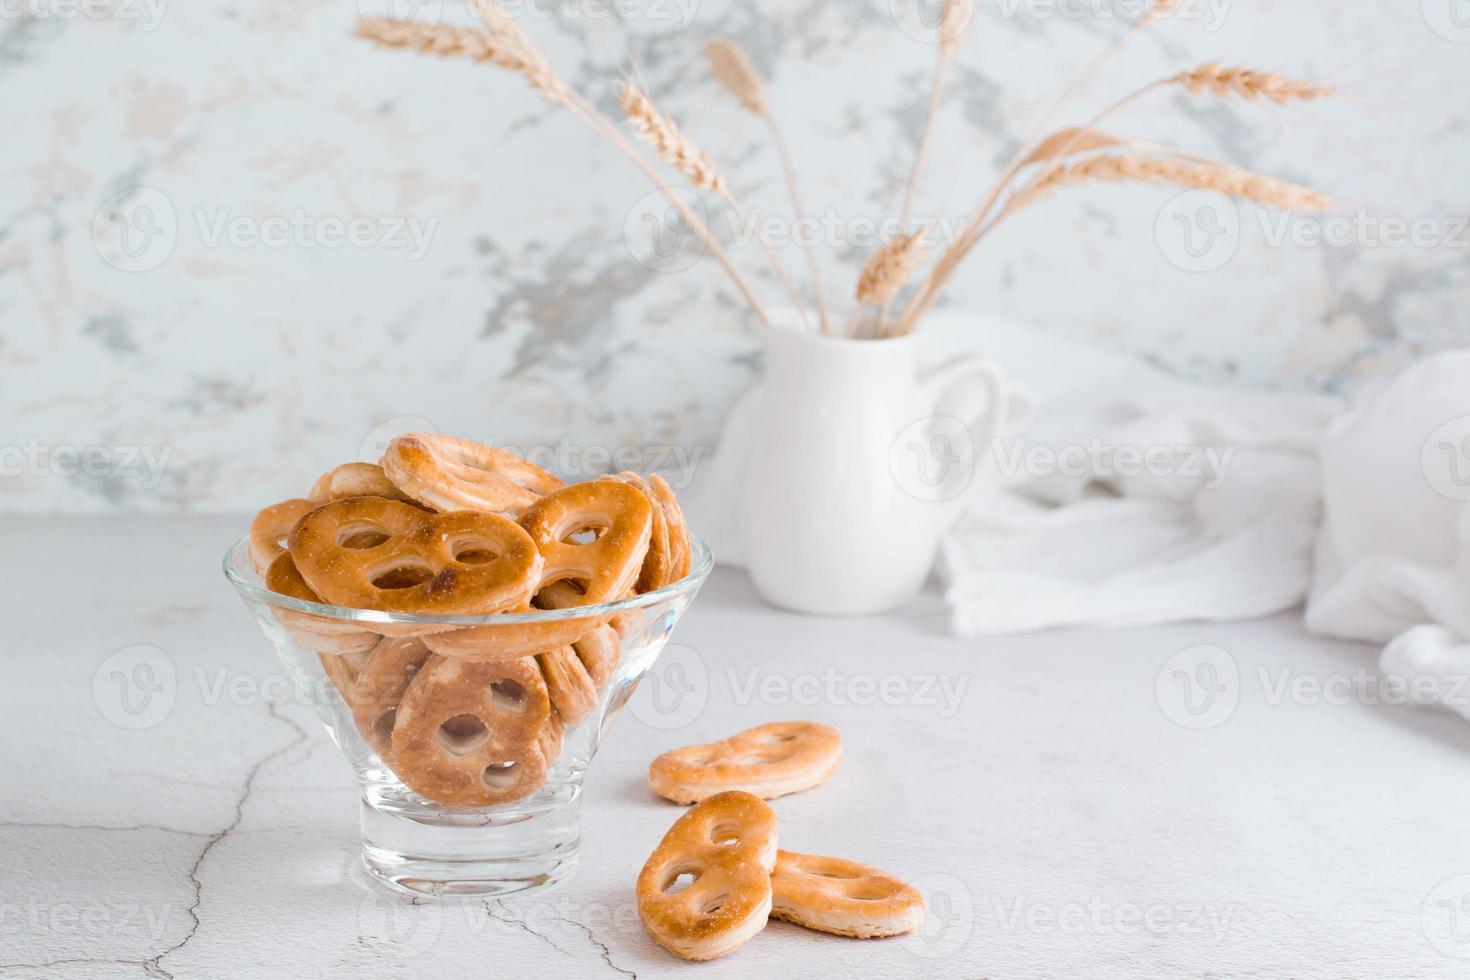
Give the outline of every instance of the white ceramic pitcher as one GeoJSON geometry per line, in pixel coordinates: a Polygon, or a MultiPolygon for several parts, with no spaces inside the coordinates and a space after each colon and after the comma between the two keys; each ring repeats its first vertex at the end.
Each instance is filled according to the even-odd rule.
{"type": "Polygon", "coordinates": [[[932,566],[940,539],[954,524],[978,480],[1006,411],[1005,385],[994,365],[966,354],[921,372],[915,335],[881,340],[851,340],[781,329],[765,330],[765,380],[736,409],[746,451],[736,503],[749,573],[762,596],[773,604],[807,613],[869,614],[902,605],[919,590],[932,566]]]}

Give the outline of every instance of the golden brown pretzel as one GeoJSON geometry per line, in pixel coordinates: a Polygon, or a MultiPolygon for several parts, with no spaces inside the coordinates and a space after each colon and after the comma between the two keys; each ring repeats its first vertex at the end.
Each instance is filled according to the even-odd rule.
{"type": "Polygon", "coordinates": [[[412,500],[389,480],[381,466],[373,463],[353,462],[341,465],[324,474],[316,482],[307,496],[312,502],[321,503],[352,496],[379,496],[407,502],[412,500]]]}
{"type": "Polygon", "coordinates": [[[649,765],[648,783],[657,794],[678,803],[693,803],[724,791],[740,789],[768,799],[808,789],[828,779],[838,766],[842,755],[840,734],[832,727],[815,722],[778,722],[752,728],[718,742],[688,746],[663,753],[649,765]]]}
{"type": "MultiPolygon", "coordinates": [[[[377,634],[351,622],[273,606],[272,614],[290,633],[297,645],[321,655],[344,656],[365,653],[375,646],[379,638],[377,634]]],[[[278,594],[303,601],[320,603],[321,599],[300,575],[289,552],[284,552],[274,560],[265,574],[266,588],[278,594]]]]}
{"type": "Polygon", "coordinates": [[[371,650],[359,671],[350,702],[358,729],[365,741],[386,762],[391,762],[392,733],[396,720],[397,710],[409,686],[432,654],[419,637],[384,638],[371,650]]]}
{"type": "Polygon", "coordinates": [[[465,511],[432,514],[408,504],[377,497],[353,497],[327,503],[309,512],[293,529],[288,546],[298,570],[310,587],[330,603],[355,608],[417,614],[474,615],[499,612],[527,602],[539,579],[543,562],[529,536],[512,521],[492,514],[465,511]]]}
{"type": "Polygon", "coordinates": [[[670,574],[670,583],[678,581],[690,574],[692,570],[693,547],[687,523],[673,490],[661,475],[654,474],[649,477],[649,482],[664,513],[668,529],[672,567],[670,574]]]}
{"type": "Polygon", "coordinates": [[[612,475],[603,476],[598,479],[621,482],[636,488],[650,501],[652,521],[650,541],[640,573],[634,587],[634,591],[641,594],[664,586],[675,580],[671,576],[674,566],[668,524],[664,510],[653,487],[639,474],[629,471],[625,471],[612,475]]]}
{"type": "Polygon", "coordinates": [[[771,910],[771,873],[776,862],[776,816],[769,806],[748,793],[730,792],[711,797],[680,816],[644,865],[637,882],[637,900],[641,921],[654,940],[679,957],[706,961],[730,952],[763,928],[771,910]]]}
{"type": "Polygon", "coordinates": [[[252,522],[249,534],[249,553],[257,573],[264,576],[274,560],[287,550],[284,543],[301,517],[318,505],[307,499],[292,498],[269,506],[258,512],[252,522]]]}
{"type": "Polygon", "coordinates": [[[439,510],[475,510],[517,515],[542,496],[565,485],[555,476],[506,450],[452,437],[424,434],[409,434],[393,439],[383,457],[382,466],[388,478],[410,497],[439,510]]]}
{"type": "Polygon", "coordinates": [[[539,789],[547,779],[547,763],[542,744],[551,707],[541,675],[531,660],[475,661],[434,657],[423,667],[400,701],[392,732],[392,768],[405,784],[426,798],[442,803],[487,806],[519,800],[539,789]]]}
{"type": "Polygon", "coordinates": [[[539,654],[535,658],[544,678],[552,705],[567,726],[576,726],[589,714],[597,704],[599,688],[579,659],[573,647],[565,646],[539,654]]]}
{"type": "Polygon", "coordinates": [[[913,886],[881,870],[846,859],[780,850],[771,880],[773,895],[770,916],[819,931],[857,938],[872,938],[898,935],[922,928],[925,912],[924,896],[913,886]]]}
{"type": "Polygon", "coordinates": [[[618,598],[636,583],[648,547],[652,526],[652,504],[639,490],[619,482],[599,480],[570,486],[543,497],[522,514],[520,521],[545,559],[540,586],[572,579],[582,584],[584,605],[602,603],[618,598]],[[601,532],[593,539],[582,543],[568,539],[584,531],[601,532]]]}
{"type": "Polygon", "coordinates": [[[353,705],[356,682],[362,668],[371,652],[371,647],[342,654],[318,653],[318,658],[328,678],[349,708],[353,705]]]}

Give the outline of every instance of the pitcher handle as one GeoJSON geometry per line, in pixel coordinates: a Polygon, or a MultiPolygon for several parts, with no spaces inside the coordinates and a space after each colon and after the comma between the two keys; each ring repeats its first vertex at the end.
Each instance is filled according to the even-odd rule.
{"type": "Polygon", "coordinates": [[[979,486],[979,478],[995,451],[994,441],[1005,422],[1008,409],[1008,388],[1003,376],[993,362],[973,354],[960,354],[945,360],[923,372],[920,383],[930,410],[936,413],[946,394],[962,386],[983,393],[985,400],[983,410],[977,417],[958,420],[969,435],[973,448],[972,467],[968,483],[952,500],[956,508],[963,504],[979,486]]]}

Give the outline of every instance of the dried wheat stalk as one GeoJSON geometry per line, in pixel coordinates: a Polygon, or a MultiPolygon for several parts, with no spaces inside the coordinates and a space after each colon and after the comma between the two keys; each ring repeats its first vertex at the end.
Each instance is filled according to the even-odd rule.
{"type": "Polygon", "coordinates": [[[446,25],[428,25],[385,18],[365,18],[357,24],[357,36],[377,42],[383,46],[405,48],[446,57],[464,57],[487,62],[522,75],[540,95],[554,102],[560,102],[566,97],[566,88],[545,59],[517,28],[513,31],[490,31],[446,25]]]}
{"type": "MultiPolygon", "coordinates": [[[[794,168],[786,142],[771,110],[771,104],[764,82],[743,46],[731,38],[711,40],[706,47],[706,55],[713,75],[747,110],[763,120],[766,125],[780,161],[797,222],[803,221],[806,214],[799,190],[794,168]]],[[[815,254],[812,249],[803,249],[808,266],[822,332],[830,334],[831,330],[824,290],[815,254]]]]}
{"type": "Polygon", "coordinates": [[[1048,196],[1057,189],[1092,182],[1139,182],[1151,184],[1167,183],[1189,188],[1213,190],[1268,206],[1295,211],[1324,210],[1332,205],[1331,199],[1315,189],[1221,163],[1206,163],[1132,153],[1098,155],[1075,163],[1053,165],[1026,189],[1014,196],[1006,206],[1005,212],[1013,212],[1048,196]]]}
{"type": "Polygon", "coordinates": [[[695,187],[721,192],[727,188],[727,182],[709,157],[667,117],[661,113],[651,99],[633,83],[625,82],[619,92],[619,102],[636,136],[652,149],[656,156],[688,178],[695,187]]]}
{"type": "MultiPolygon", "coordinates": [[[[858,304],[848,325],[848,335],[854,335],[861,318],[863,306],[876,306],[882,309],[887,309],[931,250],[925,238],[927,227],[911,234],[900,234],[881,245],[868,260],[858,278],[855,295],[858,304]]],[[[880,320],[874,335],[883,336],[884,326],[880,320]]]]}
{"type": "Polygon", "coordinates": [[[1224,67],[1218,62],[1210,62],[1190,71],[1179,73],[1168,80],[1168,84],[1180,85],[1196,95],[1209,92],[1222,97],[1233,95],[1252,101],[1264,98],[1280,105],[1296,101],[1312,101],[1332,95],[1336,90],[1334,86],[1321,85],[1292,79],[1282,75],[1239,67],[1224,67]]]}
{"type": "MultiPolygon", "coordinates": [[[[728,182],[698,145],[681,131],[673,119],[661,112],[649,96],[630,81],[625,81],[619,91],[619,102],[636,135],[661,159],[684,175],[698,188],[712,190],[721,196],[732,209],[743,226],[751,227],[748,213],[729,189],[728,182]]],[[[795,284],[791,281],[773,248],[762,238],[761,245],[778,277],[789,294],[802,321],[806,324],[806,312],[795,284]]]]}
{"type": "Polygon", "coordinates": [[[623,136],[615,125],[560,79],[545,56],[502,9],[487,0],[473,0],[485,26],[485,31],[439,25],[432,26],[377,19],[360,22],[357,34],[384,46],[468,57],[484,61],[521,75],[543,96],[562,107],[615,146],[656,186],[713,256],[761,321],[769,326],[769,315],[705,224],[623,136]]]}
{"type": "Polygon", "coordinates": [[[721,38],[709,41],[706,46],[706,55],[713,75],[752,114],[762,117],[769,116],[771,109],[764,83],[745,49],[733,39],[721,38]]]}

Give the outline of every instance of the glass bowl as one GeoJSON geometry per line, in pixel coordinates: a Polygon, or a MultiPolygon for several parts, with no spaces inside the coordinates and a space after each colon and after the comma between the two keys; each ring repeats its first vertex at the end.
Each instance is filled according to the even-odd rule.
{"type": "Polygon", "coordinates": [[[248,539],[236,543],[224,557],[224,570],[355,773],[361,786],[362,857],[370,875],[396,889],[421,896],[498,896],[548,887],[572,874],[578,858],[580,794],[583,778],[602,740],[711,570],[713,558],[704,543],[691,535],[691,574],[666,587],[611,603],[486,616],[419,616],[346,608],[296,599],[267,590],[250,558],[248,539]]]}

